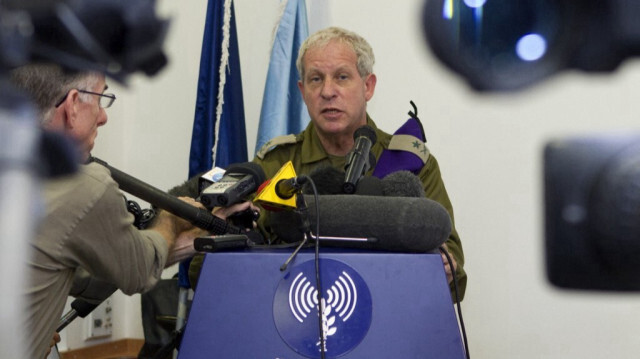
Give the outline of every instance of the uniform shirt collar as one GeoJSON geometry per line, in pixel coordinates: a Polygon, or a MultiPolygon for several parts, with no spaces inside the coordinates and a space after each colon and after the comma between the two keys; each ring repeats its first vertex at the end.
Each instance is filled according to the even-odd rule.
{"type": "MultiPolygon", "coordinates": [[[[323,160],[329,158],[328,154],[326,153],[315,130],[315,125],[311,120],[302,134],[303,139],[302,144],[302,163],[307,164],[323,160]]],[[[367,112],[367,125],[371,126],[377,133],[377,127],[367,112]]]]}

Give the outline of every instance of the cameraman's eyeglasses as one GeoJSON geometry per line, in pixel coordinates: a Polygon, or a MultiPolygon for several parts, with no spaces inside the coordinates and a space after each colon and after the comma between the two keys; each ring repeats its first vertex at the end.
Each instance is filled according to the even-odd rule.
{"type": "MultiPolygon", "coordinates": [[[[113,104],[117,97],[113,94],[107,93],[108,94],[103,94],[89,91],[76,89],[78,92],[100,96],[99,102],[99,106],[102,108],[108,108],[113,104]]],[[[66,99],[69,93],[68,91],[63,98],[55,104],[56,108],[60,106],[66,99]]]]}

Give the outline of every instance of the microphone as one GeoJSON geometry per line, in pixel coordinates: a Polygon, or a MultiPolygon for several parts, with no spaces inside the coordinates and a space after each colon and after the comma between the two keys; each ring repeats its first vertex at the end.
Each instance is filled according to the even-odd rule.
{"type": "Polygon", "coordinates": [[[196,227],[207,230],[215,234],[238,234],[244,230],[229,224],[224,220],[215,216],[205,209],[195,207],[150,185],[143,182],[111,166],[102,160],[91,156],[90,161],[95,162],[105,167],[111,172],[111,176],[118,184],[122,190],[154,205],[190,222],[196,227]]]}
{"type": "MultiPolygon", "coordinates": [[[[311,179],[315,185],[318,195],[338,194],[342,194],[342,186],[345,175],[345,172],[334,167],[328,166],[322,166],[315,169],[308,174],[309,179],[311,179]]],[[[313,194],[312,187],[308,184],[303,185],[303,194],[313,194]]]]}
{"type": "MultiPolygon", "coordinates": [[[[226,171],[225,169],[216,166],[208,171],[201,174],[197,177],[197,195],[191,197],[196,197],[200,195],[206,188],[219,181],[222,179],[226,171]]],[[[170,191],[169,192],[170,194],[174,194],[170,191]]]]}
{"type": "Polygon", "coordinates": [[[280,168],[274,177],[261,185],[255,198],[254,202],[258,203],[266,209],[272,210],[291,209],[296,209],[296,202],[294,186],[294,182],[300,179],[292,180],[296,178],[296,174],[292,162],[288,161],[280,168]]]}
{"type": "MultiPolygon", "coordinates": [[[[382,179],[374,176],[364,176],[358,181],[354,195],[360,195],[396,197],[423,197],[425,196],[423,187],[419,177],[409,171],[404,170],[394,172],[386,176],[382,179]]],[[[308,176],[316,185],[317,191],[319,195],[336,194],[342,194],[342,178],[344,178],[344,172],[333,167],[325,166],[312,171],[308,176]]],[[[303,188],[303,193],[308,194],[312,194],[310,186],[305,185],[303,188]]]]}
{"type": "Polygon", "coordinates": [[[418,176],[411,172],[406,170],[393,172],[384,177],[380,182],[383,195],[389,197],[425,197],[423,185],[418,176]]]}
{"type": "Polygon", "coordinates": [[[295,177],[287,179],[280,179],[276,184],[275,192],[277,196],[283,199],[287,199],[291,198],[301,190],[303,185],[308,181],[308,177],[303,175],[301,176],[295,177]]]}
{"type": "Polygon", "coordinates": [[[374,129],[366,125],[357,129],[354,134],[354,138],[355,142],[354,147],[348,155],[345,167],[345,178],[343,186],[343,192],[347,194],[353,194],[356,190],[356,186],[360,178],[368,171],[371,166],[370,159],[370,149],[377,139],[374,129]]]}
{"type": "MultiPolygon", "coordinates": [[[[445,208],[437,202],[426,198],[365,196],[355,195],[318,195],[318,207],[320,222],[319,232],[321,245],[399,252],[426,252],[436,249],[447,240],[452,228],[450,217],[445,208]],[[330,236],[339,238],[326,238],[330,236]]],[[[300,216],[293,212],[284,211],[271,214],[271,225],[275,233],[285,242],[297,242],[303,239],[300,216]]],[[[310,228],[316,228],[316,199],[306,195],[309,211],[310,228]]]]}
{"type": "Polygon", "coordinates": [[[244,234],[222,235],[218,236],[213,236],[199,237],[194,240],[194,247],[196,251],[205,252],[215,252],[240,249],[252,247],[256,244],[256,239],[261,241],[261,235],[256,232],[247,232],[244,234]]]}
{"type": "Polygon", "coordinates": [[[203,190],[199,199],[201,203],[210,210],[221,205],[227,207],[242,201],[248,195],[256,191],[261,183],[266,180],[266,176],[263,170],[258,164],[251,162],[246,162],[229,166],[220,180],[212,184],[203,190]]]}
{"type": "Polygon", "coordinates": [[[89,314],[102,303],[91,302],[79,299],[75,299],[70,305],[72,309],[66,313],[60,320],[56,329],[56,332],[60,332],[77,317],[85,318],[89,314]]]}
{"type": "Polygon", "coordinates": [[[363,176],[358,182],[355,193],[357,195],[380,196],[384,195],[383,189],[382,180],[377,177],[371,176],[363,176]]]}
{"type": "Polygon", "coordinates": [[[79,266],[75,272],[72,286],[68,294],[76,298],[71,304],[71,310],[66,313],[60,320],[55,332],[60,332],[78,316],[84,318],[96,308],[105,300],[111,296],[118,288],[114,285],[91,276],[91,274],[79,266]]]}

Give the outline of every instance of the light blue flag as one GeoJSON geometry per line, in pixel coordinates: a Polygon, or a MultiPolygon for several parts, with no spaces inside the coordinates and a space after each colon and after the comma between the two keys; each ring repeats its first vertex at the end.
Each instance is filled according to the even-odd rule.
{"type": "Polygon", "coordinates": [[[294,134],[300,132],[306,127],[310,120],[307,110],[297,85],[299,78],[296,66],[298,51],[302,43],[309,35],[305,0],[288,0],[286,4],[275,35],[265,87],[260,117],[255,150],[256,153],[267,141],[279,135],[294,134]]]}

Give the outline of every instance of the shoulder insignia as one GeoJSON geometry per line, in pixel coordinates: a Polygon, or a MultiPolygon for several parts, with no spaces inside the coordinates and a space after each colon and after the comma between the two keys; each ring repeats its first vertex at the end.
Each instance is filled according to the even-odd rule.
{"type": "Polygon", "coordinates": [[[292,144],[297,142],[297,136],[293,134],[285,135],[275,137],[266,142],[255,155],[260,159],[263,159],[266,154],[272,149],[279,145],[288,144],[292,144]]]}
{"type": "Polygon", "coordinates": [[[416,155],[421,159],[423,163],[426,163],[429,157],[430,153],[425,143],[418,138],[410,135],[397,134],[392,136],[391,140],[388,147],[389,150],[397,150],[410,152],[416,155]]]}

